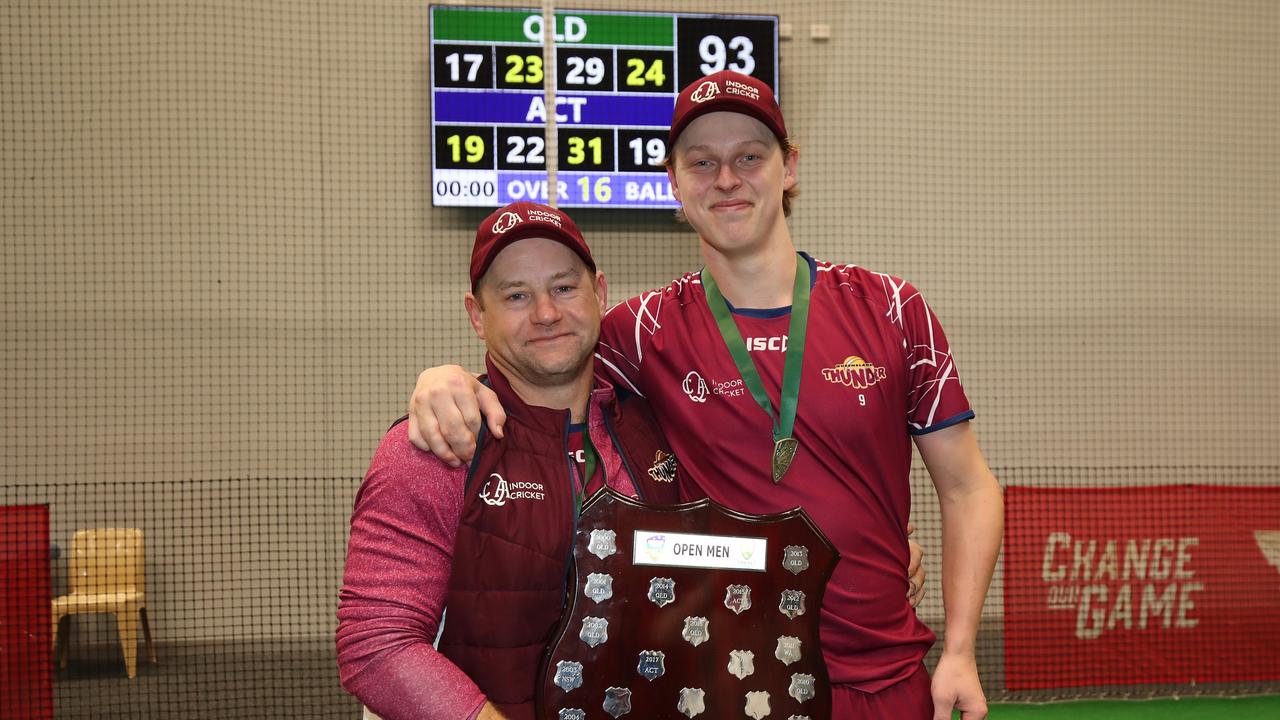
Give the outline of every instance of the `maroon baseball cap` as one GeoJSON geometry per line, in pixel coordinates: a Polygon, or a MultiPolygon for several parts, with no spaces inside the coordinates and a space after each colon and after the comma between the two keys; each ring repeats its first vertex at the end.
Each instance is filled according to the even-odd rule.
{"type": "Polygon", "coordinates": [[[748,115],[764,123],[779,140],[786,141],[787,133],[783,117],[774,95],[769,86],[757,78],[732,71],[725,70],[704,77],[683,88],[676,101],[668,139],[668,153],[672,150],[679,135],[694,119],[710,112],[725,111],[748,115]]]}
{"type": "Polygon", "coordinates": [[[501,251],[518,240],[533,238],[544,238],[559,242],[575,252],[593,273],[596,269],[596,265],[579,229],[568,215],[552,207],[528,201],[521,201],[512,203],[495,211],[483,220],[478,227],[472,252],[470,268],[471,286],[474,293],[481,278],[501,251]]]}

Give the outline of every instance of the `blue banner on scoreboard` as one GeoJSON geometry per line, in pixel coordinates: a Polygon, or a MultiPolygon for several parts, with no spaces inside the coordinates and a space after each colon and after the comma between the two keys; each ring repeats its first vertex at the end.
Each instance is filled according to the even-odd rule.
{"type": "MultiPolygon", "coordinates": [[[[554,102],[557,124],[602,125],[626,127],[655,127],[664,129],[669,126],[676,98],[671,95],[659,96],[573,95],[556,95],[554,102]]],[[[437,123],[480,123],[545,125],[548,114],[544,93],[436,91],[433,96],[434,117],[437,123]]]]}

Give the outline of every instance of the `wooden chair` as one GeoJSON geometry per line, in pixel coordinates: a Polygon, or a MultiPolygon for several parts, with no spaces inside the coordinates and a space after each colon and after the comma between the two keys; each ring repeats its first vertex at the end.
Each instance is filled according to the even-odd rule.
{"type": "MultiPolygon", "coordinates": [[[[144,571],[144,547],[142,530],[134,528],[100,528],[77,531],[73,536],[70,562],[69,593],[53,600],[53,644],[57,650],[60,622],[72,614],[110,613],[115,616],[126,667],[127,676],[131,679],[136,676],[138,629],[140,623],[144,634],[149,662],[156,664],[157,660],[146,611],[144,571]]],[[[58,654],[60,666],[66,668],[68,650],[65,641],[58,654]]]]}

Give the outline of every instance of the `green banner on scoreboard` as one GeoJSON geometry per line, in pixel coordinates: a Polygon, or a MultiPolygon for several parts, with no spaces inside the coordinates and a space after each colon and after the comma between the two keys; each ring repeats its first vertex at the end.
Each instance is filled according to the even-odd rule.
{"type": "MultiPolygon", "coordinates": [[[[557,42],[598,45],[670,47],[674,44],[674,24],[672,15],[614,14],[575,13],[571,11],[556,13],[555,38],[557,42]]],[[[436,8],[433,16],[432,39],[436,41],[469,41],[541,44],[544,31],[542,14],[526,10],[479,9],[475,8],[436,8]]]]}

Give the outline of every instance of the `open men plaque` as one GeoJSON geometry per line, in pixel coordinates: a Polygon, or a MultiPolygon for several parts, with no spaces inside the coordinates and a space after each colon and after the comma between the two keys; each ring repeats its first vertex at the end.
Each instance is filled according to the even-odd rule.
{"type": "Polygon", "coordinates": [[[570,594],[560,626],[554,634],[539,677],[537,711],[538,720],[570,720],[762,718],[827,720],[832,712],[829,682],[818,639],[818,619],[825,587],[839,555],[801,508],[767,517],[733,512],[708,500],[666,507],[644,505],[606,489],[593,496],[583,509],[575,539],[570,594]]]}

